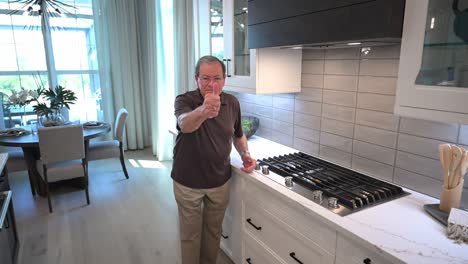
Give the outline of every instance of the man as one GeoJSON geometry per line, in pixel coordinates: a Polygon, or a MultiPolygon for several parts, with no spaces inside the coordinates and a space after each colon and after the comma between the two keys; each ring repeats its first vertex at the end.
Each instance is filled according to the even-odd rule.
{"type": "Polygon", "coordinates": [[[218,58],[211,56],[204,56],[197,62],[195,70],[195,78],[198,89],[178,96],[175,101],[175,114],[177,118],[177,128],[179,132],[174,149],[174,158],[171,176],[174,184],[174,194],[178,205],[182,259],[182,264],[215,264],[219,250],[222,223],[229,198],[229,190],[228,181],[231,175],[230,164],[230,153],[233,144],[241,156],[243,163],[243,171],[250,172],[255,168],[255,162],[248,150],[247,140],[242,131],[241,115],[239,103],[235,97],[222,92],[225,80],[225,65],[218,58]]]}

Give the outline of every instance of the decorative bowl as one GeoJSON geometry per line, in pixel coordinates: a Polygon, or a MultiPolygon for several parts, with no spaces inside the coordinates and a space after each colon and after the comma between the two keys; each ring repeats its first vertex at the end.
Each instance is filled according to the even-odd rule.
{"type": "Polygon", "coordinates": [[[259,120],[257,117],[251,116],[242,116],[241,118],[243,131],[247,138],[249,138],[255,134],[259,126],[260,121],[259,120]]]}

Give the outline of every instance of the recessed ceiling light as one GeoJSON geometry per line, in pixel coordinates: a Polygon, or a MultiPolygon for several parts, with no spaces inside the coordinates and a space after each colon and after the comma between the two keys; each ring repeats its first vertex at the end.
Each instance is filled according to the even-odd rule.
{"type": "Polygon", "coordinates": [[[362,43],[360,42],[351,42],[349,43],[346,44],[352,46],[355,45],[359,45],[362,43]]]}

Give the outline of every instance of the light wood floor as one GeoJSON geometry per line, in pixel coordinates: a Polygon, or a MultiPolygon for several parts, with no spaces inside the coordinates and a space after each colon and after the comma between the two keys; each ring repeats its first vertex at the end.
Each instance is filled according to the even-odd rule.
{"type": "MultiPolygon", "coordinates": [[[[52,198],[54,213],[49,215],[46,198],[38,197],[32,198],[26,172],[10,173],[10,178],[21,246],[18,264],[54,264],[59,263],[76,264],[80,263],[93,264],[145,263],[170,264],[180,263],[177,210],[172,190],[172,181],[170,175],[171,162],[158,163],[148,149],[143,151],[126,151],[127,165],[130,179],[126,180],[117,159],[90,162],[90,193],[91,205],[87,207],[84,191],[65,186],[53,191],[52,198]]],[[[233,263],[221,252],[217,264],[228,264],[233,263]]]]}

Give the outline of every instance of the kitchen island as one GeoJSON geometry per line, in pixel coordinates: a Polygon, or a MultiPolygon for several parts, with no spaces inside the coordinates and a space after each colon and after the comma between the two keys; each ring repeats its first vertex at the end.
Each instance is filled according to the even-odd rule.
{"type": "MultiPolygon", "coordinates": [[[[273,175],[267,176],[258,171],[247,174],[238,169],[242,166],[239,155],[233,150],[231,160],[233,176],[231,190],[231,198],[223,231],[229,229],[231,241],[222,243],[222,247],[236,263],[330,263],[468,263],[468,244],[457,244],[446,237],[446,228],[426,213],[423,208],[424,204],[438,203],[438,199],[406,189],[411,194],[343,217],[335,214],[323,207],[272,180],[273,175]]],[[[297,152],[293,149],[259,137],[254,136],[249,141],[249,149],[253,157],[257,159],[297,152]]]]}

